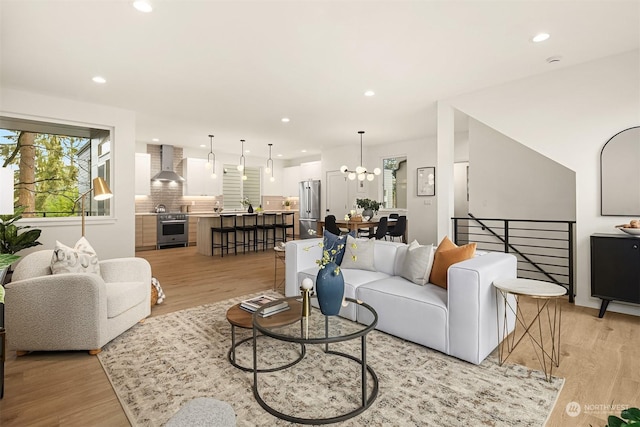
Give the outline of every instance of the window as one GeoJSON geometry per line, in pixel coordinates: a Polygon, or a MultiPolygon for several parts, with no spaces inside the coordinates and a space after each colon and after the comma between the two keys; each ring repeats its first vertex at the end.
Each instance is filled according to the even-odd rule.
{"type": "Polygon", "coordinates": [[[223,184],[224,206],[225,210],[238,209],[243,209],[242,200],[247,198],[255,208],[261,203],[261,179],[260,168],[245,167],[245,174],[248,180],[242,181],[241,174],[237,169],[237,165],[224,164],[223,184]]]}
{"type": "MultiPolygon", "coordinates": [[[[92,179],[100,176],[109,184],[111,171],[111,131],[104,129],[99,129],[5,117],[0,117],[0,166],[11,168],[14,172],[15,180],[15,206],[25,207],[24,217],[67,217],[80,215],[78,197],[91,188],[92,179]]],[[[110,215],[110,200],[96,201],[87,196],[85,205],[86,215],[110,215]]]]}
{"type": "Polygon", "coordinates": [[[383,159],[383,207],[389,209],[407,209],[407,162],[406,157],[393,157],[383,159]]]}

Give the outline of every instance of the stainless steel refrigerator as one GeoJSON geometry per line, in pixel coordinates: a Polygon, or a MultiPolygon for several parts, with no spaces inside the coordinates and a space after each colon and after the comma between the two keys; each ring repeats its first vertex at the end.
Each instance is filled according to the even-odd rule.
{"type": "Polygon", "coordinates": [[[299,207],[300,211],[299,218],[299,222],[300,238],[304,239],[308,238],[317,237],[315,233],[317,228],[317,222],[321,219],[320,200],[320,180],[311,180],[307,181],[299,182],[299,207]],[[312,229],[312,233],[308,232],[312,229]]]}

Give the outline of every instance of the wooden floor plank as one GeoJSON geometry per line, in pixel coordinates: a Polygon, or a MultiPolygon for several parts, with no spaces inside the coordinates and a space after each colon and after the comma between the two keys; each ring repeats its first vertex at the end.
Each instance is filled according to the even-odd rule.
{"type": "MultiPolygon", "coordinates": [[[[591,408],[595,405],[640,405],[640,358],[634,354],[640,338],[640,318],[608,312],[602,320],[597,317],[597,310],[574,306],[565,302],[563,306],[563,325],[561,341],[561,364],[553,373],[567,379],[547,426],[600,426],[606,424],[607,412],[584,411],[576,417],[571,417],[564,411],[568,403],[576,401],[584,408],[591,408]]],[[[15,352],[9,352],[6,367],[4,399],[0,400],[0,427],[43,426],[129,426],[128,421],[97,358],[84,352],[36,352],[16,359],[15,352]]],[[[274,279],[274,253],[270,251],[233,256],[209,257],[197,254],[195,247],[140,252],[136,254],[150,261],[154,277],[158,278],[167,296],[166,301],[152,309],[152,317],[195,306],[273,288],[274,279]]],[[[535,369],[541,369],[529,343],[523,341],[510,358],[510,363],[519,363],[535,369]]],[[[534,306],[524,300],[522,305],[526,313],[530,313],[534,306]]]]}

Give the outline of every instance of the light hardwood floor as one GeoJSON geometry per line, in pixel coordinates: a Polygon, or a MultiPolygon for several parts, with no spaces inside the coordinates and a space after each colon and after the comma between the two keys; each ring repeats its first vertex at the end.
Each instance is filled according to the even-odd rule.
{"type": "MultiPolygon", "coordinates": [[[[600,407],[613,404],[636,406],[640,405],[640,358],[637,354],[640,331],[640,318],[608,312],[603,319],[598,319],[597,310],[578,307],[563,302],[563,325],[561,341],[561,364],[553,374],[567,379],[547,426],[604,426],[610,410],[601,411],[600,407]],[[572,401],[579,403],[584,410],[578,417],[569,417],[564,408],[572,401]]],[[[14,352],[9,352],[5,367],[5,397],[0,402],[0,426],[129,426],[128,422],[112,388],[96,357],[83,352],[36,352],[17,358],[14,352]]],[[[159,279],[167,296],[165,303],[152,308],[152,317],[187,308],[273,288],[274,256],[272,250],[262,253],[213,258],[200,255],[192,247],[137,253],[151,262],[154,276],[159,279]]],[[[518,363],[540,370],[540,366],[528,342],[523,341],[510,359],[510,363],[518,363]]],[[[522,303],[528,312],[533,308],[532,304],[522,303]]]]}

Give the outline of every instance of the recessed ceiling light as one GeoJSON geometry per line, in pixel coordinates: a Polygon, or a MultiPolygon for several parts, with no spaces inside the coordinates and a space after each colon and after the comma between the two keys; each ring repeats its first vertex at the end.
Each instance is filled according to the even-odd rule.
{"type": "Polygon", "coordinates": [[[250,153],[250,151],[251,150],[247,149],[246,148],[245,153],[250,153]]]}
{"type": "Polygon", "coordinates": [[[281,154],[277,154],[277,157],[281,157],[284,155],[281,154]]]}
{"type": "Polygon", "coordinates": [[[302,149],[301,151],[302,153],[306,153],[308,151],[306,149],[302,149]]]}
{"type": "Polygon", "coordinates": [[[201,144],[199,145],[201,148],[205,148],[206,146],[206,144],[201,144]]]}
{"type": "Polygon", "coordinates": [[[159,138],[152,138],[152,141],[155,142],[159,142],[160,141],[159,138]]]}
{"type": "Polygon", "coordinates": [[[92,78],[93,82],[97,83],[102,84],[106,83],[106,79],[100,76],[96,76],[92,78]]]}
{"type": "Polygon", "coordinates": [[[536,35],[532,38],[532,40],[535,44],[536,43],[542,42],[548,39],[549,39],[550,35],[547,33],[540,33],[536,35]]]}
{"type": "Polygon", "coordinates": [[[365,96],[370,97],[375,95],[375,92],[371,90],[367,90],[364,94],[365,96]]]}
{"type": "Polygon", "coordinates": [[[290,119],[287,117],[283,117],[281,120],[281,122],[286,123],[290,122],[290,119]]]}
{"type": "Polygon", "coordinates": [[[134,8],[141,12],[148,13],[152,11],[153,9],[150,1],[148,0],[137,0],[133,2],[133,4],[134,8]]]}

